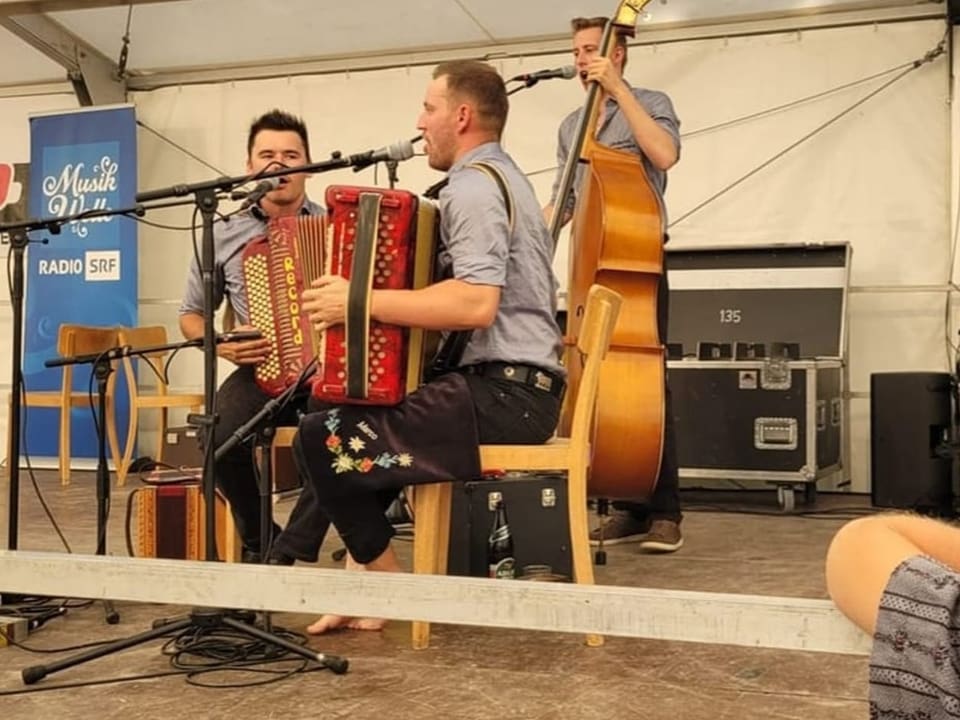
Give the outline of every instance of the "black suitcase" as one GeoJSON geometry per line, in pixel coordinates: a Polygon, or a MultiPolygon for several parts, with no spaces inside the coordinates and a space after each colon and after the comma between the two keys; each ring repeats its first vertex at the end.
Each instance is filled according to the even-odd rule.
{"type": "Polygon", "coordinates": [[[455,483],[452,497],[448,575],[488,577],[487,552],[488,537],[493,523],[495,503],[502,497],[514,543],[517,578],[536,576],[541,579],[572,580],[572,560],[569,538],[567,479],[565,475],[548,474],[508,473],[501,478],[455,483]]]}

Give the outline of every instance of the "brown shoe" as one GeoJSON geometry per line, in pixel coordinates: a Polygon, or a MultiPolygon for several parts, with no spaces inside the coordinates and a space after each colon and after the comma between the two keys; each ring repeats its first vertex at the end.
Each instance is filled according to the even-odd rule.
{"type": "Polygon", "coordinates": [[[641,550],[649,552],[664,553],[670,553],[679,549],[683,544],[683,539],[680,529],[679,523],[665,519],[654,519],[649,531],[640,545],[641,550]]]}
{"type": "MultiPolygon", "coordinates": [[[[603,522],[602,531],[604,545],[615,545],[630,542],[638,542],[644,539],[650,527],[649,519],[637,519],[627,511],[615,511],[603,522]]],[[[591,532],[589,538],[591,545],[598,547],[602,528],[598,527],[591,532]]]]}

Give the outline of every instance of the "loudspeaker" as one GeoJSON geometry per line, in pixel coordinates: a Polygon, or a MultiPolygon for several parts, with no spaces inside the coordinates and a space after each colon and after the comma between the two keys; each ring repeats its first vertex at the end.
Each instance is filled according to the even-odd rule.
{"type": "Polygon", "coordinates": [[[948,0],[947,4],[948,8],[948,18],[951,24],[960,24],[960,0],[948,0]]]}
{"type": "Polygon", "coordinates": [[[920,512],[949,516],[953,514],[952,460],[947,444],[951,438],[951,376],[946,373],[920,372],[895,372],[871,374],[871,495],[874,506],[916,510],[920,512]]]}

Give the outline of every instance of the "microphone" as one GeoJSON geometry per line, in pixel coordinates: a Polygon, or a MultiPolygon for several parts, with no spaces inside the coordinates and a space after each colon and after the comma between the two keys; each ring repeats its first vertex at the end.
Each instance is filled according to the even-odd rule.
{"type": "Polygon", "coordinates": [[[257,203],[268,193],[278,188],[282,183],[282,177],[271,177],[262,180],[247,194],[240,207],[241,210],[247,209],[252,205],[257,203]]]}
{"type": "Polygon", "coordinates": [[[557,78],[568,79],[573,79],[576,75],[576,68],[571,65],[559,68],[536,71],[536,72],[518,75],[510,79],[509,82],[519,81],[524,83],[529,87],[535,84],[541,80],[557,78]]]}
{"type": "Polygon", "coordinates": [[[348,158],[349,164],[353,166],[356,172],[372,164],[383,161],[392,161],[396,162],[408,160],[414,156],[413,142],[409,140],[402,140],[388,146],[353,155],[348,158]]]}
{"type": "Polygon", "coordinates": [[[242,331],[232,331],[219,334],[216,337],[216,344],[222,343],[241,342],[261,339],[263,336],[262,332],[258,330],[246,330],[242,331]]]}

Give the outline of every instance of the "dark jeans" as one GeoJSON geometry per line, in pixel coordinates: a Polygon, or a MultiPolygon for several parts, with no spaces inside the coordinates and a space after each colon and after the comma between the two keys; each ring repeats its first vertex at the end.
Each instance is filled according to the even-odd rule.
{"type": "MultiPolygon", "coordinates": [[[[293,550],[307,548],[311,529],[307,521],[294,523],[294,517],[313,518],[324,515],[331,518],[354,559],[362,565],[371,562],[385,551],[394,532],[383,511],[401,488],[395,485],[384,487],[376,491],[364,490],[346,494],[342,483],[348,481],[331,473],[323,477],[312,477],[308,479],[287,528],[277,540],[277,547],[294,558],[302,556],[293,550]],[[294,548],[297,541],[305,542],[300,548],[294,548]]],[[[481,444],[540,444],[551,438],[559,418],[560,400],[551,394],[517,382],[473,375],[465,375],[477,422],[478,439],[481,444]]],[[[434,420],[438,423],[445,423],[442,412],[434,420]]]]}
{"type": "MultiPolygon", "coordinates": [[[[217,486],[229,501],[236,526],[245,549],[254,552],[260,552],[260,495],[257,482],[257,472],[251,439],[235,446],[215,463],[214,473],[217,486]]],[[[240,366],[221,384],[216,396],[216,411],[218,418],[214,433],[214,447],[219,447],[236,431],[261,410],[271,398],[255,383],[253,366],[240,366]]],[[[275,425],[296,425],[298,414],[306,409],[306,397],[297,397],[281,412],[276,421],[275,425]]],[[[274,525],[274,535],[280,528],[274,525]]],[[[272,501],[267,497],[266,502],[272,501]]]]}
{"type": "MultiPolygon", "coordinates": [[[[679,492],[678,467],[675,432],[675,422],[672,406],[672,397],[668,377],[665,388],[664,443],[660,471],[654,493],[646,503],[629,502],[621,501],[612,503],[615,509],[625,510],[638,519],[666,519],[679,523],[682,519],[679,492]]],[[[668,335],[669,299],[669,288],[665,270],[658,287],[658,330],[660,342],[666,344],[668,335]]]]}

